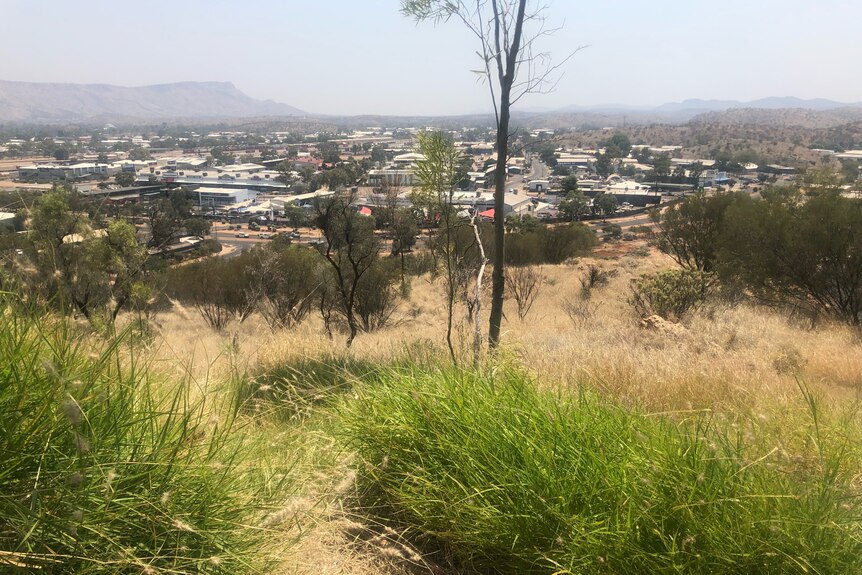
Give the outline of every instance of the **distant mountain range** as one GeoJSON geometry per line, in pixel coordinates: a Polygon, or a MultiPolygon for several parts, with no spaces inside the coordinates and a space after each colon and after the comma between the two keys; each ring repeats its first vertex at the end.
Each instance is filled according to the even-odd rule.
{"type": "MultiPolygon", "coordinates": [[[[252,118],[275,119],[301,116],[352,124],[364,117],[324,116],[309,114],[287,104],[251,98],[228,82],[185,82],[137,87],[125,87],[101,84],[31,83],[0,80],[0,123],[140,123],[158,121],[190,122],[236,120],[252,118]]],[[[610,125],[659,123],[680,124],[695,120],[767,123],[777,120],[786,123],[823,123],[819,118],[812,119],[807,116],[822,114],[830,115],[828,123],[857,120],[862,109],[862,103],[845,103],[824,99],[803,99],[792,97],[772,97],[751,101],[693,99],[654,106],[617,105],[569,106],[557,109],[539,108],[515,109],[516,117],[523,122],[605,126],[610,125]],[[789,110],[793,114],[776,114],[776,110],[789,110]]],[[[487,121],[487,115],[463,115],[447,117],[456,123],[469,119],[480,124],[487,121]]],[[[400,125],[409,117],[380,117],[400,125]]],[[[434,121],[445,122],[447,118],[422,116],[423,122],[434,121]]]]}
{"type": "Polygon", "coordinates": [[[127,122],[178,119],[210,119],[273,116],[303,116],[304,112],[291,106],[267,100],[257,100],[246,95],[229,82],[186,82],[136,87],[126,87],[98,84],[36,83],[0,81],[0,122],[45,123],[111,121],[127,122]]]}
{"type": "Polygon", "coordinates": [[[742,109],[757,110],[770,110],[787,109],[815,111],[823,111],[862,107],[862,103],[844,103],[826,99],[802,99],[794,97],[769,97],[751,101],[690,99],[680,102],[667,103],[656,106],[618,105],[574,105],[556,109],[528,109],[523,111],[528,113],[545,114],[595,114],[607,116],[631,116],[636,123],[645,121],[686,122],[698,116],[708,113],[742,109]]]}

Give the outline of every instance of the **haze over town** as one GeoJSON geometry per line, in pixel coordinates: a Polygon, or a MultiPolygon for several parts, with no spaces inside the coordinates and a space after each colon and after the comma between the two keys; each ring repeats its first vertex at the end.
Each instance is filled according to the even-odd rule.
{"type": "MultiPolygon", "coordinates": [[[[326,0],[321,2],[261,0],[247,2],[190,0],[182,2],[157,0],[143,4],[103,0],[57,1],[1,0],[0,5],[0,79],[35,82],[104,83],[131,86],[188,81],[230,81],[252,97],[286,103],[310,113],[328,114],[443,115],[489,112],[486,90],[470,71],[480,66],[471,35],[457,23],[418,26],[400,14],[395,0],[326,0]],[[21,22],[38,23],[39,48],[22,49],[33,39],[33,28],[21,22]]],[[[611,10],[602,2],[553,2],[548,9],[548,27],[563,26],[542,45],[558,61],[580,46],[589,46],[570,59],[555,93],[524,99],[520,109],[552,109],[575,105],[627,105],[650,106],[693,98],[751,100],[777,95],[854,102],[862,100],[862,76],[851,73],[846,62],[849,55],[862,53],[862,37],[858,33],[862,4],[851,0],[690,2],[683,0],[661,0],[650,2],[621,1],[611,10]]]]}

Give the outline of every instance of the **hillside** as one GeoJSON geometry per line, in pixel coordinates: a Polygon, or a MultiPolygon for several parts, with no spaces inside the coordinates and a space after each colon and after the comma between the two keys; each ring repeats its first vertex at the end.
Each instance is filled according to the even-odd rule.
{"type": "Polygon", "coordinates": [[[103,84],[36,83],[0,81],[0,122],[38,123],[98,121],[137,121],[171,119],[230,118],[265,116],[290,116],[305,115],[302,111],[291,106],[271,101],[253,99],[228,82],[186,82],[136,87],[126,87],[103,84]]]}
{"type": "Polygon", "coordinates": [[[777,127],[786,127],[797,126],[806,128],[817,129],[829,128],[862,120],[862,107],[849,107],[830,109],[780,108],[740,108],[707,112],[694,117],[691,122],[710,124],[741,125],[763,125],[777,127]]]}

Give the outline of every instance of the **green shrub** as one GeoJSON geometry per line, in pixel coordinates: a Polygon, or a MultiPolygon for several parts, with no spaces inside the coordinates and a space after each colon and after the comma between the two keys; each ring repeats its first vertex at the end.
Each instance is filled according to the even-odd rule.
{"type": "Polygon", "coordinates": [[[714,291],[714,274],[694,270],[670,270],[653,274],[645,275],[633,282],[629,303],[641,317],[656,314],[668,320],[679,321],[689,313],[703,304],[714,291]]]}
{"type": "Polygon", "coordinates": [[[455,371],[432,373],[406,369],[379,374],[376,383],[355,389],[359,398],[341,408],[344,436],[359,453],[359,483],[364,509],[426,549],[445,549],[455,562],[484,573],[644,574],[857,573],[862,565],[862,535],[857,521],[862,507],[851,482],[858,471],[858,456],[845,436],[825,434],[815,421],[806,452],[781,457],[766,442],[753,444],[731,427],[705,415],[674,422],[661,417],[636,415],[584,392],[575,397],[557,397],[537,391],[534,382],[516,371],[502,368],[487,376],[455,371]]]}
{"type": "Polygon", "coordinates": [[[281,466],[269,468],[230,412],[217,417],[211,407],[192,404],[183,390],[163,394],[134,351],[121,350],[122,341],[114,340],[101,349],[91,349],[62,320],[36,319],[0,306],[0,534],[0,573],[112,574],[123,573],[252,573],[265,567],[260,552],[264,538],[261,530],[248,527],[262,520],[264,504],[282,493],[281,466]]]}
{"type": "Polygon", "coordinates": [[[603,236],[606,240],[613,240],[620,239],[623,234],[621,226],[618,224],[608,224],[602,228],[603,236]]]}

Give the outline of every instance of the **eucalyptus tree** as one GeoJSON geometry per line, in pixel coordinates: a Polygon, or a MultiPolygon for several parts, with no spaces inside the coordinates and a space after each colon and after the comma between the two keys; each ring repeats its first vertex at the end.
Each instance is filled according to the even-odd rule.
{"type": "Polygon", "coordinates": [[[452,19],[459,20],[476,38],[480,46],[477,52],[482,61],[482,68],[476,71],[487,83],[493,105],[496,124],[496,168],[494,174],[494,206],[495,214],[491,309],[489,321],[489,344],[493,349],[499,344],[505,286],[505,194],[508,157],[509,153],[511,106],[528,93],[544,93],[554,88],[556,73],[568,57],[558,64],[553,64],[548,53],[539,51],[539,40],[554,31],[546,26],[545,8],[526,0],[401,0],[401,13],[420,21],[444,22],[452,19]]]}

